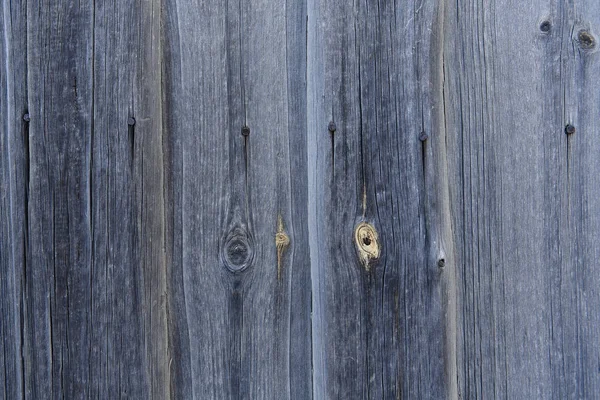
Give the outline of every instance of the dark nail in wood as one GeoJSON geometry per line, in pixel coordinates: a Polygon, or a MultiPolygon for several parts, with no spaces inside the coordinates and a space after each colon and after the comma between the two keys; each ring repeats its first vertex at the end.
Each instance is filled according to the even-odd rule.
{"type": "Polygon", "coordinates": [[[571,135],[575,133],[576,132],[576,128],[572,125],[571,124],[567,124],[565,128],[565,132],[567,135],[571,135]]]}
{"type": "Polygon", "coordinates": [[[27,113],[25,113],[22,118],[24,118],[22,119],[26,122],[30,122],[30,115],[27,113]]]}
{"type": "Polygon", "coordinates": [[[129,117],[127,122],[129,126],[134,126],[136,122],[134,117],[129,117]]]}
{"type": "Polygon", "coordinates": [[[241,134],[246,137],[249,136],[250,132],[250,128],[248,126],[244,125],[241,130],[241,134]]]}
{"type": "Polygon", "coordinates": [[[551,30],[551,22],[547,20],[546,20],[542,22],[541,23],[539,27],[540,31],[547,33],[551,30]]]}
{"type": "Polygon", "coordinates": [[[428,135],[424,132],[422,132],[419,137],[419,140],[422,142],[426,141],[428,139],[428,135]]]}
{"type": "Polygon", "coordinates": [[[328,125],[328,129],[330,133],[334,133],[336,130],[336,126],[335,122],[331,121],[330,121],[328,125]]]}

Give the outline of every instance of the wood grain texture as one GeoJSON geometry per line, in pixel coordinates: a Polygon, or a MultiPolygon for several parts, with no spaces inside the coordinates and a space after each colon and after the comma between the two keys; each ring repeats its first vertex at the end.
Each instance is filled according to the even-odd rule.
{"type": "Polygon", "coordinates": [[[306,132],[305,77],[305,7],[303,2],[252,1],[200,2],[169,0],[165,7],[165,141],[170,160],[167,216],[169,275],[169,328],[172,351],[172,398],[266,399],[311,398],[310,349],[310,282],[307,241],[306,132]],[[286,234],[289,245],[276,246],[276,234],[286,234]]]}
{"type": "Polygon", "coordinates": [[[37,2],[3,2],[2,129],[3,200],[2,237],[2,390],[0,398],[165,398],[167,385],[166,281],[163,239],[160,85],[159,10],[159,2],[147,2],[138,8],[131,6],[116,10],[103,2],[75,4],[66,0],[44,4],[37,2]],[[128,117],[137,117],[136,127],[128,127],[128,117]]]}
{"type": "Polygon", "coordinates": [[[27,112],[26,37],[23,33],[26,29],[26,5],[24,1],[0,2],[0,52],[2,59],[0,66],[0,399],[20,399],[24,390],[23,335],[23,323],[22,319],[25,299],[23,295],[24,276],[27,259],[27,242],[28,228],[27,203],[29,174],[28,169],[29,152],[28,147],[28,123],[22,119],[27,112]]]}
{"type": "Polygon", "coordinates": [[[600,289],[596,259],[600,231],[597,169],[599,165],[597,111],[598,93],[596,79],[600,66],[596,47],[588,50],[589,41],[578,41],[579,30],[589,30],[594,36],[600,22],[600,8],[597,2],[587,1],[562,2],[556,1],[521,2],[497,0],[493,2],[461,2],[449,4],[446,31],[455,35],[446,35],[445,67],[451,200],[459,287],[458,350],[459,391],[462,398],[594,398],[598,395],[600,349],[598,342],[600,289]],[[567,123],[576,127],[574,135],[564,134],[567,123]]]}
{"type": "Polygon", "coordinates": [[[452,316],[452,246],[448,220],[441,217],[448,198],[443,176],[445,134],[442,101],[442,75],[443,3],[435,1],[371,2],[309,1],[308,88],[309,223],[313,289],[314,398],[453,398],[457,382],[452,378],[454,337],[446,315],[452,316]],[[377,251],[372,245],[375,234],[366,234],[363,245],[372,256],[362,258],[355,245],[355,230],[364,221],[378,233],[377,251]],[[424,134],[430,137],[422,142],[419,138],[424,134]],[[437,266],[444,258],[445,268],[437,266]]]}
{"type": "Polygon", "coordinates": [[[90,398],[189,399],[538,399],[595,398],[600,391],[600,275],[596,260],[600,252],[600,176],[599,73],[600,5],[594,0],[516,0],[276,1],[156,0],[120,3],[23,0],[0,1],[0,399],[90,398]]]}

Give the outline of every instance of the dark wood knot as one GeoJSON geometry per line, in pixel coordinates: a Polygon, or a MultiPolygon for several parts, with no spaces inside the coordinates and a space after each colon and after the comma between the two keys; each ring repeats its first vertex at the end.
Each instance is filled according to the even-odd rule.
{"type": "Polygon", "coordinates": [[[578,32],[577,39],[577,44],[578,42],[580,48],[584,50],[592,50],[595,48],[596,44],[594,36],[588,31],[584,29],[578,32]]]}
{"type": "Polygon", "coordinates": [[[221,253],[222,262],[227,269],[232,272],[240,272],[249,267],[252,263],[254,255],[254,248],[252,239],[244,228],[240,227],[233,228],[225,238],[221,253]]]}

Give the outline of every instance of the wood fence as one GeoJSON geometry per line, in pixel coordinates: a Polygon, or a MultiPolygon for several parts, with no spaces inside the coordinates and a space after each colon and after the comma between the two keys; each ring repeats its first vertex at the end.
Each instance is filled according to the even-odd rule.
{"type": "Polygon", "coordinates": [[[600,63],[596,32],[600,32],[600,3],[596,0],[238,0],[148,0],[142,1],[2,0],[0,10],[0,399],[446,399],[592,399],[600,397],[600,63]]]}

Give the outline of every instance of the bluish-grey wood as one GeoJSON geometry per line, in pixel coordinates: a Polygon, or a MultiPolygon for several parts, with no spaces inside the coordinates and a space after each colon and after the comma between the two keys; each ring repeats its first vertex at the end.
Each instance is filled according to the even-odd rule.
{"type": "Polygon", "coordinates": [[[525,2],[497,0],[493,2],[456,2],[448,5],[445,54],[445,86],[451,201],[459,287],[458,350],[459,391],[462,398],[538,398],[551,399],[596,398],[600,390],[600,348],[597,335],[600,330],[600,281],[596,259],[599,251],[600,203],[597,196],[600,155],[598,116],[599,92],[596,78],[600,70],[597,33],[600,29],[600,6],[594,1],[547,1],[525,2]],[[565,127],[570,123],[576,132],[567,136],[565,127]]]}
{"type": "Polygon", "coordinates": [[[20,399],[24,390],[23,335],[23,323],[22,319],[25,299],[23,293],[25,267],[27,260],[27,243],[28,225],[27,221],[28,171],[28,123],[22,119],[27,110],[26,71],[26,31],[26,6],[24,1],[0,2],[0,52],[2,61],[0,65],[0,399],[20,399]]]}
{"type": "Polygon", "coordinates": [[[138,3],[128,2],[115,9],[112,3],[95,2],[94,45],[94,94],[93,102],[94,118],[91,168],[93,251],[91,285],[92,307],[89,314],[92,321],[90,360],[91,373],[90,397],[167,398],[169,393],[166,318],[166,261],[164,251],[163,159],[161,93],[160,1],[138,3]]]}
{"type": "Polygon", "coordinates": [[[275,1],[157,0],[123,3],[4,0],[0,10],[0,399],[77,398],[351,399],[358,398],[595,398],[600,391],[600,274],[595,262],[600,252],[600,152],[598,110],[600,6],[594,0],[478,1],[413,0],[344,2],[339,0],[275,1]]]}
{"type": "Polygon", "coordinates": [[[168,393],[166,315],[166,282],[164,249],[161,112],[159,2],[132,3],[119,9],[103,2],[73,3],[68,1],[48,2],[2,2],[2,141],[2,241],[0,279],[2,290],[2,388],[0,398],[165,398],[168,393]],[[129,118],[136,118],[136,125],[128,126],[129,118]]]}
{"type": "Polygon", "coordinates": [[[169,162],[167,201],[167,242],[169,270],[169,330],[171,350],[172,398],[257,399],[311,398],[310,317],[310,288],[307,241],[306,206],[305,60],[306,56],[305,6],[303,2],[253,1],[208,1],[168,0],[164,10],[164,82],[165,138],[169,162]]]}
{"type": "Polygon", "coordinates": [[[313,289],[313,345],[315,398],[347,399],[370,398],[451,398],[455,395],[453,323],[445,317],[453,315],[453,279],[452,246],[448,219],[441,216],[448,209],[444,172],[445,135],[443,119],[442,79],[443,1],[371,2],[312,1],[308,5],[308,113],[309,223],[313,289]],[[371,223],[379,237],[380,256],[369,265],[360,260],[353,233],[361,221],[371,223]]]}

